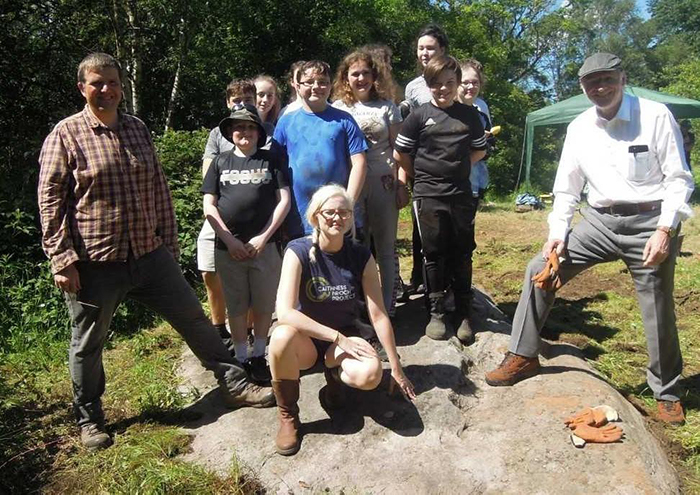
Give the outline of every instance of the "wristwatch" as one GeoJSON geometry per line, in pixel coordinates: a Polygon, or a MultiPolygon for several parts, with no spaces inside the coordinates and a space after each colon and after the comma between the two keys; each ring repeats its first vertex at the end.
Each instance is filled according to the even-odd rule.
{"type": "Polygon", "coordinates": [[[677,233],[677,229],[665,226],[659,226],[655,229],[658,231],[664,232],[665,233],[671,238],[675,237],[677,233]]]}

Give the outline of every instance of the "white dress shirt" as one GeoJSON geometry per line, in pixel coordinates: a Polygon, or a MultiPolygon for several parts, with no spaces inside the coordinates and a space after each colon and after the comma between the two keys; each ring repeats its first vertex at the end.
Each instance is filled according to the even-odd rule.
{"type": "Polygon", "coordinates": [[[588,109],[569,124],[553,189],[555,196],[553,210],[548,219],[550,229],[549,239],[564,239],[585,183],[589,184],[588,203],[593,207],[604,207],[616,204],[642,203],[658,200],[663,200],[658,226],[677,227],[678,223],[693,214],[688,202],[694,187],[693,179],[685,162],[681,132],[670,111],[663,104],[625,94],[615,118],[609,121],[599,116],[595,107],[588,109]]]}

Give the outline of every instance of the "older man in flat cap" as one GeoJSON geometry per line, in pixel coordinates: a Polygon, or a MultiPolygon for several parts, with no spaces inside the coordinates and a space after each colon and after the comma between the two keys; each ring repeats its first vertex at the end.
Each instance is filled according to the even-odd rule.
{"type": "Polygon", "coordinates": [[[668,423],[683,424],[684,414],[676,389],[683,368],[675,320],[673,289],[679,223],[693,213],[688,204],[694,185],[684,158],[680,130],[670,111],[662,104],[625,94],[626,77],[618,57],[607,53],[597,53],[586,59],[578,74],[582,89],[594,106],[581,114],[569,125],[553,189],[555,196],[553,210],[548,219],[549,235],[542,251],[528,264],[523,290],[514,318],[509,351],[499,367],[486,374],[486,382],[493,386],[509,386],[539,373],[540,332],[555,299],[555,291],[579,273],[596,264],[621,259],[626,264],[633,279],[642,313],[649,357],[647,381],[658,403],[658,418],[668,423]],[[583,219],[570,229],[571,221],[585,183],[589,184],[588,207],[580,209],[583,219]]]}

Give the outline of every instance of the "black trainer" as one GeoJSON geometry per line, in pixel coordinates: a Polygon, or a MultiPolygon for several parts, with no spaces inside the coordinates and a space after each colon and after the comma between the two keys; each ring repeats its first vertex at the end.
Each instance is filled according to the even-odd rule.
{"type": "Polygon", "coordinates": [[[268,364],[264,356],[260,356],[256,357],[252,357],[245,361],[244,367],[253,382],[258,383],[269,383],[272,379],[268,364]]]}

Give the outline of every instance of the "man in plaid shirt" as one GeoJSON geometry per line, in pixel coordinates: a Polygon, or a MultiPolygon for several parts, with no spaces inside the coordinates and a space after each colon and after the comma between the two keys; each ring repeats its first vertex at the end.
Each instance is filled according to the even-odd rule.
{"type": "Polygon", "coordinates": [[[231,407],[249,406],[262,407],[275,405],[271,388],[262,388],[249,382],[245,372],[230,355],[205,314],[194,292],[184,278],[176,260],[178,256],[177,229],[171,196],[148,130],[143,122],[118,110],[122,95],[120,68],[116,60],[108,54],[92,53],[78,67],[78,87],[87,103],[82,111],[61,121],[45,140],[39,160],[41,167],[38,191],[44,250],[50,259],[56,285],[64,291],[72,323],[72,336],[69,359],[74,395],[74,408],[84,446],[92,449],[110,446],[112,441],[105,428],[101,400],[105,387],[102,351],[113,314],[125,296],[137,300],[163,316],[182,336],[204,366],[216,374],[225,403],[231,407]]]}

